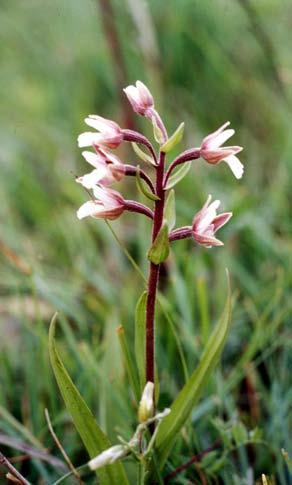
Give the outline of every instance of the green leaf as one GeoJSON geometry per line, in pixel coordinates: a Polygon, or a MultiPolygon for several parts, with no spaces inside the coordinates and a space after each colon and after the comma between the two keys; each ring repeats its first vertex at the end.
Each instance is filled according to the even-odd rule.
{"type": "Polygon", "coordinates": [[[130,353],[127,341],[125,335],[125,331],[123,326],[119,326],[117,330],[118,335],[120,344],[124,359],[126,368],[130,383],[136,399],[138,403],[140,399],[140,393],[139,382],[137,372],[130,353]]]}
{"type": "Polygon", "coordinates": [[[131,143],[133,148],[133,149],[138,157],[142,160],[148,164],[150,164],[156,166],[156,164],[154,160],[150,155],[145,153],[139,146],[139,145],[133,142],[131,143]]]}
{"type": "Polygon", "coordinates": [[[201,327],[200,334],[204,345],[206,344],[209,336],[209,331],[210,325],[208,305],[208,295],[206,282],[206,278],[200,277],[197,281],[197,300],[198,308],[200,316],[200,323],[201,327]]]}
{"type": "Polygon", "coordinates": [[[147,186],[141,177],[140,171],[140,167],[138,165],[137,167],[136,178],[137,186],[141,193],[151,200],[154,201],[160,200],[160,198],[151,191],[147,186]]]}
{"type": "Polygon", "coordinates": [[[171,136],[161,147],[161,151],[165,153],[167,153],[173,149],[181,140],[183,136],[184,130],[184,122],[182,122],[171,136]]]}
{"type": "Polygon", "coordinates": [[[162,469],[170,451],[174,444],[179,432],[187,420],[194,406],[197,402],[210,376],[214,370],[221,354],[230,328],[231,320],[230,316],[231,310],[230,283],[228,278],[228,294],[224,310],[220,319],[208,341],[197,368],[193,373],[188,381],[178,395],[171,407],[171,412],[161,423],[157,434],[156,445],[158,460],[162,469]]]}
{"type": "Polygon", "coordinates": [[[160,145],[164,143],[164,135],[163,133],[157,124],[155,117],[153,115],[152,120],[152,121],[154,137],[157,143],[161,144],[160,145]]]}
{"type": "MultiPolygon", "coordinates": [[[[79,434],[90,457],[93,458],[103,451],[111,446],[111,442],[98,425],[93,415],[72,381],[60,357],[55,344],[55,330],[57,318],[57,312],[51,322],[49,333],[49,352],[52,368],[63,399],[67,409],[71,416],[76,429],[79,434]]],[[[99,484],[103,485],[119,484],[127,485],[128,481],[122,464],[118,462],[103,468],[98,471],[99,484]]]]}
{"type": "Polygon", "coordinates": [[[148,253],[148,259],[152,262],[157,265],[161,263],[168,257],[169,253],[168,225],[166,221],[164,221],[156,238],[153,244],[148,253]]]}
{"type": "Polygon", "coordinates": [[[145,352],[146,330],[146,311],[147,295],[147,291],[144,291],[138,301],[136,306],[135,317],[135,354],[136,362],[138,369],[139,376],[140,382],[140,388],[141,392],[142,392],[146,383],[145,370],[145,352]]]}
{"type": "Polygon", "coordinates": [[[239,422],[235,424],[232,429],[232,434],[234,439],[237,446],[239,446],[246,443],[248,440],[248,433],[246,428],[242,422],[239,422]]]}
{"type": "Polygon", "coordinates": [[[191,160],[190,162],[186,162],[179,167],[169,178],[165,188],[165,190],[168,190],[172,188],[179,182],[183,179],[188,172],[191,166],[192,162],[191,160]]]}
{"type": "Polygon", "coordinates": [[[175,193],[173,189],[168,193],[168,194],[166,199],[164,212],[164,216],[168,224],[169,231],[171,231],[175,225],[176,220],[175,203],[175,193]]]}

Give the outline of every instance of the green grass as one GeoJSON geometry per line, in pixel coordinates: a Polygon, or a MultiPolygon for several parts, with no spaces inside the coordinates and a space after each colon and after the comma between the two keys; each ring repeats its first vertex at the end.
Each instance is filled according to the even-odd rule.
{"type": "MultiPolygon", "coordinates": [[[[291,91],[292,69],[289,22],[292,12],[291,3],[272,0],[251,3],[256,11],[251,20],[242,1],[210,0],[201,3],[190,0],[148,1],[149,16],[136,23],[128,0],[115,1],[113,5],[125,72],[125,85],[141,78],[154,92],[170,132],[183,120],[186,124],[185,142],[188,148],[199,143],[202,137],[229,119],[237,132],[233,142],[245,147],[241,157],[247,171],[239,184],[224,165],[216,168],[199,161],[177,189],[178,225],[188,224],[209,193],[221,199],[223,210],[232,210],[235,216],[221,234],[225,247],[208,251],[185,241],[177,242],[168,261],[162,291],[167,300],[190,374],[198,361],[205,340],[223,308],[225,296],[225,266],[230,270],[234,300],[233,325],[219,370],[213,376],[206,391],[176,447],[165,474],[211,445],[219,436],[228,437],[239,421],[249,430],[260,428],[262,444],[238,447],[236,452],[217,451],[201,462],[206,483],[253,484],[264,473],[281,485],[291,484],[291,476],[281,454],[282,447],[291,453],[291,251],[291,91]],[[147,21],[155,38],[143,44],[147,21]]],[[[74,212],[87,197],[73,179],[87,169],[75,144],[78,133],[84,129],[83,117],[95,112],[123,123],[126,116],[117,80],[116,64],[109,47],[98,2],[89,1],[2,1],[0,27],[1,62],[0,243],[0,312],[1,318],[0,367],[0,448],[9,458],[24,453],[2,443],[4,434],[38,449],[49,448],[51,455],[60,457],[47,428],[43,409],[48,408],[57,434],[75,466],[83,464],[88,458],[63,404],[51,371],[48,355],[48,322],[56,309],[62,314],[57,337],[62,357],[78,389],[114,443],[118,433],[128,438],[136,425],[135,404],[123,366],[116,329],[122,323],[129,339],[133,343],[135,305],[145,286],[103,221],[78,221],[74,212]],[[9,247],[32,271],[31,275],[24,274],[21,265],[6,254],[9,247]]],[[[160,410],[171,402],[184,383],[184,373],[173,332],[162,311],[158,311],[157,354],[160,379],[160,410]]],[[[149,223],[128,214],[111,225],[145,274],[145,255],[150,242],[149,223]]],[[[28,459],[15,466],[33,483],[53,483],[64,471],[39,459],[28,459]]],[[[174,483],[201,483],[202,478],[192,467],[174,483]]],[[[135,183],[123,182],[121,191],[136,197],[135,183]]],[[[129,163],[135,160],[134,152],[122,152],[129,163]]],[[[131,483],[135,483],[132,467],[127,465],[131,483]]],[[[136,119],[137,126],[147,130],[145,122],[136,119]]],[[[3,469],[0,482],[6,484],[3,469]]]]}

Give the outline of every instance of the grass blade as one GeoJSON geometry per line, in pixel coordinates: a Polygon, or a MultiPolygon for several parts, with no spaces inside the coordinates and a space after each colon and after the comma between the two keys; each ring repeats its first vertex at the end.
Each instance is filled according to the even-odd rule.
{"type": "MultiPolygon", "coordinates": [[[[52,368],[67,409],[71,416],[76,429],[79,434],[91,459],[101,452],[111,446],[111,442],[98,425],[93,415],[77,389],[71,379],[60,357],[55,344],[55,331],[57,315],[56,313],[51,322],[49,333],[49,351],[52,368]]],[[[115,463],[115,464],[107,466],[99,470],[98,477],[101,485],[126,485],[128,482],[123,467],[121,463],[115,463]]]]}
{"type": "Polygon", "coordinates": [[[194,406],[197,402],[204,387],[210,375],[213,371],[217,363],[223,349],[230,327],[231,300],[230,293],[230,285],[228,285],[228,296],[222,316],[209,339],[198,366],[173,403],[171,407],[171,413],[162,422],[158,431],[156,442],[156,446],[160,467],[163,467],[169,453],[180,430],[188,418],[194,406]]]}
{"type": "Polygon", "coordinates": [[[139,381],[136,369],[131,356],[126,338],[125,334],[125,330],[123,326],[119,326],[117,329],[117,332],[126,368],[129,380],[134,394],[137,402],[139,402],[140,398],[140,394],[139,381]]]}

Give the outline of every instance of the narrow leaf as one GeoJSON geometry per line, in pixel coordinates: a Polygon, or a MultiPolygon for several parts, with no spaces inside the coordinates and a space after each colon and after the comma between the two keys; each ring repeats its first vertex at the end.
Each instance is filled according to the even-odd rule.
{"type": "Polygon", "coordinates": [[[203,344],[205,345],[208,339],[209,335],[209,331],[210,323],[209,319],[208,302],[208,295],[206,282],[205,278],[202,277],[197,279],[197,301],[200,318],[201,329],[200,333],[202,340],[203,344]]]}
{"type": "Polygon", "coordinates": [[[148,259],[152,262],[157,265],[161,263],[168,257],[169,253],[168,226],[166,221],[164,221],[162,226],[153,244],[148,253],[148,259]]]}
{"type": "Polygon", "coordinates": [[[166,199],[164,212],[164,216],[168,224],[169,231],[171,231],[175,225],[176,220],[175,201],[175,193],[173,189],[169,191],[169,192],[166,199]]]}
{"type": "Polygon", "coordinates": [[[133,149],[138,157],[142,160],[148,164],[150,164],[156,166],[156,164],[154,160],[150,155],[146,153],[141,149],[137,143],[131,142],[133,149]]]}
{"type": "Polygon", "coordinates": [[[198,401],[199,397],[216,365],[222,352],[230,327],[231,317],[230,319],[231,308],[230,287],[228,279],[228,296],[222,316],[209,339],[198,366],[173,403],[171,407],[171,413],[162,421],[157,435],[156,446],[160,467],[162,468],[175,441],[179,432],[188,418],[194,406],[198,401]]]}
{"type": "Polygon", "coordinates": [[[138,165],[137,167],[136,178],[137,186],[141,193],[151,200],[154,201],[160,200],[158,196],[153,193],[147,186],[146,184],[141,177],[140,171],[140,167],[138,165]]]}
{"type": "Polygon", "coordinates": [[[165,189],[168,190],[172,188],[179,182],[183,179],[188,172],[191,166],[192,162],[190,161],[191,162],[186,162],[179,167],[169,178],[167,183],[165,189]]]}
{"type": "Polygon", "coordinates": [[[173,149],[181,140],[183,136],[184,130],[184,122],[182,122],[171,136],[161,147],[161,151],[165,153],[167,153],[173,149]]]}
{"type": "Polygon", "coordinates": [[[137,402],[139,402],[140,396],[139,380],[138,379],[137,371],[132,360],[125,334],[124,326],[120,326],[117,330],[118,335],[121,348],[123,355],[128,376],[129,380],[137,402]]]}
{"type": "Polygon", "coordinates": [[[138,369],[139,376],[140,382],[140,388],[141,392],[142,392],[146,383],[145,372],[145,351],[146,329],[146,311],[147,293],[145,290],[142,294],[137,303],[135,314],[135,356],[138,369]]]}
{"type": "MultiPolygon", "coordinates": [[[[60,357],[55,344],[55,331],[57,315],[56,313],[51,322],[49,333],[49,351],[51,363],[56,380],[67,409],[71,416],[76,429],[79,434],[91,459],[111,446],[111,442],[98,425],[93,415],[72,381],[60,357]]],[[[121,484],[126,485],[128,482],[123,467],[122,463],[116,463],[98,470],[99,483],[102,485],[121,484]]]]}

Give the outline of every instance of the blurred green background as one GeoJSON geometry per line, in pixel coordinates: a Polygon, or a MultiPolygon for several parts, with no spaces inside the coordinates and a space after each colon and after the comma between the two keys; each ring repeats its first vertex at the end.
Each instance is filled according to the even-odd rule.
{"type": "MultiPolygon", "coordinates": [[[[75,141],[78,134],[86,129],[83,120],[88,113],[96,113],[151,135],[148,124],[130,112],[121,89],[139,78],[150,88],[170,133],[185,120],[184,149],[198,145],[203,137],[229,119],[236,133],[231,143],[245,147],[240,157],[245,165],[244,179],[236,181],[225,163],[216,167],[198,161],[177,189],[177,225],[188,224],[209,193],[222,200],[222,210],[232,210],[235,216],[221,234],[226,246],[208,251],[188,241],[177,242],[166,266],[162,290],[169,301],[169,306],[190,372],[194,369],[207,336],[223,307],[226,290],[224,267],[229,267],[234,295],[233,326],[219,370],[215,373],[166,470],[171,470],[210,445],[235,427],[261,430],[263,443],[244,446],[238,437],[236,449],[215,452],[198,468],[190,468],[172,483],[255,484],[263,472],[276,484],[292,483],[281,449],[291,452],[292,389],[291,322],[292,243],[291,238],[291,148],[292,73],[291,34],[292,4],[287,0],[105,0],[2,0],[0,6],[1,93],[0,264],[0,448],[33,483],[51,483],[65,471],[51,460],[60,455],[47,428],[43,409],[47,407],[59,438],[76,466],[86,462],[86,454],[61,401],[50,367],[47,349],[48,324],[56,308],[60,313],[58,340],[63,358],[75,382],[101,424],[115,443],[117,433],[129,438],[136,421],[133,400],[123,366],[115,327],[123,323],[131,343],[135,305],[144,284],[103,221],[77,220],[75,211],[88,197],[73,180],[88,170],[75,141]],[[33,452],[48,449],[47,461],[37,459],[33,452]]],[[[160,377],[160,409],[169,404],[183,384],[184,377],[174,336],[163,314],[158,313],[157,354],[160,377]]],[[[111,224],[118,237],[146,273],[145,254],[150,242],[149,223],[129,214],[111,224]]],[[[134,181],[127,181],[118,186],[122,193],[138,198],[134,181]]],[[[119,152],[129,164],[137,161],[129,146],[119,152]]],[[[2,469],[0,483],[7,483],[2,469]]]]}

